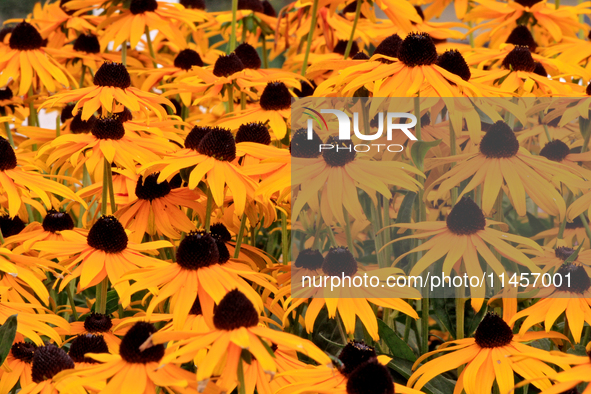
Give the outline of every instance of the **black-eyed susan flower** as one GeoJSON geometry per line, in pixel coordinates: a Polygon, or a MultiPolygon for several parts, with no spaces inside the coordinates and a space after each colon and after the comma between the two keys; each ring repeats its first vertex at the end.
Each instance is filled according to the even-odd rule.
{"type": "Polygon", "coordinates": [[[157,386],[165,389],[181,393],[194,392],[196,384],[191,373],[171,364],[167,364],[159,368],[160,363],[165,353],[164,345],[155,345],[146,349],[139,348],[156,330],[152,324],[145,322],[139,322],[132,326],[122,339],[118,354],[94,353],[86,353],[85,357],[94,359],[99,362],[82,368],[65,371],[56,377],[59,389],[68,392],[86,392],[84,388],[90,389],[98,381],[108,381],[103,390],[144,394],[157,394],[157,386]]]}
{"type": "MultiPolygon", "coordinates": [[[[482,269],[478,258],[479,254],[497,275],[504,273],[505,269],[497,258],[490,250],[490,246],[494,247],[502,256],[528,268],[533,272],[540,272],[539,268],[523,253],[528,250],[520,250],[505,241],[518,243],[529,249],[541,251],[540,245],[527,238],[495,230],[489,226],[498,223],[486,219],[481,209],[471,200],[463,197],[452,209],[445,221],[415,223],[411,224],[400,224],[395,226],[417,230],[422,232],[406,237],[398,238],[395,242],[410,238],[432,238],[396,259],[394,265],[408,254],[423,251],[427,251],[412,268],[410,275],[418,275],[427,269],[436,261],[445,256],[443,264],[443,270],[448,276],[453,270],[457,273],[466,272],[470,275],[482,275],[482,269]],[[465,272],[459,265],[464,262],[465,272]]],[[[480,309],[485,290],[484,287],[472,288],[472,304],[476,309],[480,309]]]]}
{"type": "Polygon", "coordinates": [[[183,327],[189,311],[192,307],[196,297],[199,297],[201,307],[207,319],[211,319],[214,303],[219,303],[228,291],[238,288],[248,297],[258,310],[263,309],[263,304],[259,295],[246,280],[251,281],[265,288],[274,289],[267,276],[260,274],[247,265],[236,259],[231,259],[227,248],[222,240],[205,231],[190,232],[180,243],[176,251],[176,262],[159,267],[143,269],[129,274],[125,279],[132,279],[136,281],[126,293],[121,296],[124,307],[130,304],[130,297],[133,293],[146,289],[159,289],[153,297],[147,310],[147,320],[159,304],[170,298],[170,311],[173,315],[174,328],[183,327]]]}
{"type": "MultiPolygon", "coordinates": [[[[516,374],[525,379],[532,379],[532,384],[542,390],[549,388],[551,384],[548,377],[555,374],[555,370],[540,360],[549,353],[522,343],[542,338],[557,338],[565,340],[567,339],[560,333],[528,332],[523,335],[514,335],[511,329],[503,319],[497,315],[489,312],[480,323],[474,334],[474,338],[468,338],[446,342],[437,350],[423,355],[415,362],[413,369],[420,365],[422,361],[436,354],[443,352],[451,352],[439,357],[435,358],[420,366],[409,379],[407,386],[420,390],[428,382],[436,376],[442,373],[465,365],[457,381],[456,389],[465,390],[467,394],[482,394],[489,393],[495,381],[501,392],[508,392],[514,387],[516,374]],[[536,357],[525,359],[520,361],[512,360],[509,355],[532,354],[536,357]]],[[[564,367],[566,363],[560,362],[560,366],[564,367]]]]}
{"type": "Polygon", "coordinates": [[[42,104],[41,108],[53,106],[59,104],[77,103],[71,112],[76,113],[82,109],[82,120],[87,120],[102,107],[103,115],[108,113],[118,112],[122,110],[114,111],[115,103],[125,106],[134,112],[141,111],[147,116],[154,113],[160,118],[166,117],[166,111],[162,104],[174,108],[173,104],[167,99],[131,86],[131,78],[125,66],[121,63],[105,62],[96,72],[93,80],[94,86],[61,92],[50,97],[42,104]]]}
{"type": "Polygon", "coordinates": [[[103,336],[99,335],[85,334],[81,334],[73,338],[71,342],[68,354],[75,363],[76,366],[85,366],[88,364],[94,364],[98,362],[94,359],[87,357],[87,353],[99,354],[104,353],[108,353],[109,349],[103,336]]]}
{"type": "Polygon", "coordinates": [[[497,121],[487,132],[480,143],[478,152],[462,154],[443,159],[435,159],[432,163],[431,168],[444,163],[457,162],[456,166],[432,183],[429,189],[439,185],[436,198],[438,198],[465,179],[472,177],[466,188],[462,190],[462,195],[474,189],[479,185],[483,185],[483,193],[482,210],[488,215],[491,211],[501,187],[507,187],[509,197],[518,215],[522,216],[526,214],[526,194],[540,207],[547,213],[563,218],[566,211],[566,205],[557,188],[551,181],[551,177],[557,177],[568,187],[584,187],[584,183],[581,178],[574,174],[566,167],[542,157],[532,155],[520,146],[515,134],[509,126],[503,121],[497,121]]]}
{"type": "Polygon", "coordinates": [[[199,53],[193,49],[189,48],[185,48],[178,53],[174,59],[172,64],[158,68],[147,70],[138,75],[148,74],[142,84],[141,89],[147,91],[156,85],[160,81],[167,81],[176,77],[183,76],[194,67],[203,67],[204,63],[199,53]]]}
{"type": "Polygon", "coordinates": [[[38,393],[57,394],[58,391],[54,377],[61,372],[75,367],[74,363],[65,351],[53,344],[46,344],[35,349],[33,353],[31,372],[32,382],[26,386],[21,388],[20,392],[30,394],[38,393]]]}
{"type": "Polygon", "coordinates": [[[166,2],[159,2],[155,0],[132,0],[128,9],[117,7],[117,11],[103,20],[96,28],[104,30],[101,39],[101,47],[103,51],[111,41],[116,49],[126,41],[130,42],[131,48],[135,48],[148,28],[155,29],[170,41],[181,47],[186,45],[185,38],[177,26],[169,21],[178,21],[189,27],[195,29],[195,23],[205,22],[208,18],[207,13],[194,9],[186,9],[183,5],[166,2]]]}
{"type": "Polygon", "coordinates": [[[7,197],[7,208],[9,216],[13,217],[17,215],[22,206],[26,203],[37,209],[43,211],[43,207],[37,202],[32,199],[39,198],[47,208],[51,208],[53,204],[51,200],[51,195],[53,194],[85,204],[72,190],[62,184],[50,179],[46,179],[45,175],[37,172],[38,169],[33,165],[19,165],[20,155],[18,157],[15,151],[7,140],[0,136],[0,186],[7,197]]]}
{"type": "Polygon", "coordinates": [[[160,171],[157,181],[161,182],[171,178],[182,169],[194,167],[190,172],[188,184],[189,189],[195,189],[201,181],[206,180],[214,200],[217,206],[223,206],[226,193],[226,186],[230,190],[235,201],[237,214],[241,215],[245,208],[247,199],[254,197],[255,183],[249,176],[244,174],[241,166],[237,165],[236,160],[245,154],[238,150],[234,137],[230,130],[217,127],[203,127],[197,126],[192,129],[185,139],[184,149],[178,151],[161,160],[156,160],[139,170],[145,173],[160,171]]]}
{"type": "Polygon", "coordinates": [[[36,344],[29,342],[25,342],[23,337],[19,334],[19,340],[12,345],[9,353],[4,363],[0,369],[0,393],[8,393],[19,382],[21,387],[25,387],[32,383],[32,372],[31,370],[34,351],[38,348],[36,344]]]}
{"type": "Polygon", "coordinates": [[[80,291],[95,285],[108,278],[119,294],[129,288],[129,281],[121,281],[124,274],[139,267],[145,267],[162,265],[166,263],[142,254],[141,252],[153,252],[160,248],[172,246],[168,241],[158,241],[139,244],[130,241],[125,230],[118,220],[112,216],[101,216],[89,230],[87,238],[73,231],[62,231],[63,241],[59,243],[48,241],[37,242],[34,246],[35,249],[42,251],[44,256],[60,259],[71,272],[66,275],[59,286],[61,291],[73,279],[80,277],[78,285],[80,291]]]}
{"type": "Polygon", "coordinates": [[[78,321],[70,323],[70,328],[67,333],[58,328],[57,331],[62,335],[72,335],[76,336],[85,335],[102,336],[110,352],[117,354],[121,340],[119,337],[124,335],[130,326],[118,327],[122,320],[120,319],[112,318],[108,315],[99,313],[92,312],[85,317],[84,321],[78,321]]]}
{"type": "Polygon", "coordinates": [[[284,321],[300,305],[309,300],[305,318],[305,327],[308,332],[312,332],[317,318],[321,310],[326,306],[329,318],[336,318],[337,311],[347,333],[352,335],[355,331],[357,317],[361,321],[371,337],[375,340],[379,339],[378,323],[371,304],[393,309],[404,313],[413,318],[418,319],[416,311],[403,299],[410,298],[415,299],[420,297],[419,292],[414,289],[401,286],[396,288],[389,288],[387,294],[377,289],[364,289],[339,287],[334,291],[313,287],[315,276],[321,278],[326,275],[332,277],[350,277],[354,283],[356,277],[363,278],[365,274],[377,277],[382,285],[390,277],[396,277],[404,274],[401,270],[394,268],[377,269],[373,267],[364,267],[358,264],[351,252],[346,247],[332,247],[323,259],[319,268],[320,256],[316,253],[305,253],[298,263],[301,267],[293,268],[290,289],[291,302],[284,315],[284,321]],[[304,286],[304,277],[307,273],[312,275],[311,282],[308,286],[304,286]]]}
{"type": "Polygon", "coordinates": [[[134,242],[140,243],[145,233],[152,235],[164,235],[171,239],[180,238],[180,232],[187,233],[197,229],[190,219],[181,207],[191,208],[195,214],[203,218],[205,214],[205,209],[203,205],[197,202],[203,196],[198,192],[185,187],[179,187],[173,188],[167,180],[157,183],[158,172],[145,177],[139,176],[135,190],[137,199],[119,208],[115,214],[124,227],[132,231],[128,238],[134,242]]]}
{"type": "Polygon", "coordinates": [[[42,37],[34,26],[23,20],[11,33],[8,47],[0,47],[0,68],[2,72],[0,76],[0,86],[6,86],[11,78],[19,81],[19,87],[18,94],[22,96],[27,94],[32,87],[35,92],[43,87],[50,92],[56,92],[63,86],[68,87],[72,85],[77,87],[77,83],[69,73],[54,59],[46,53],[42,37]]]}
{"type": "Polygon", "coordinates": [[[512,325],[521,318],[526,317],[520,328],[520,335],[524,333],[533,326],[543,321],[547,332],[549,332],[555,322],[563,313],[576,343],[580,342],[582,334],[584,323],[591,324],[591,294],[589,290],[591,282],[584,266],[577,263],[563,263],[556,272],[562,279],[561,286],[552,286],[545,288],[538,286],[541,291],[535,295],[542,299],[514,315],[508,324],[512,325]]]}
{"type": "Polygon", "coordinates": [[[330,365],[330,358],[319,349],[311,342],[296,336],[259,325],[259,314],[247,296],[237,289],[233,289],[227,293],[219,303],[213,317],[213,324],[209,332],[204,333],[186,332],[164,332],[153,334],[151,341],[153,345],[171,340],[179,340],[169,354],[165,355],[164,361],[186,362],[191,361],[200,350],[210,346],[205,357],[197,363],[197,382],[203,387],[212,378],[217,366],[221,364],[223,372],[217,380],[217,384],[223,383],[222,390],[226,391],[229,386],[233,388],[239,381],[238,371],[242,369],[243,358],[242,354],[245,350],[260,363],[262,371],[272,376],[278,371],[274,356],[269,350],[272,343],[304,354],[322,365],[330,365]]]}

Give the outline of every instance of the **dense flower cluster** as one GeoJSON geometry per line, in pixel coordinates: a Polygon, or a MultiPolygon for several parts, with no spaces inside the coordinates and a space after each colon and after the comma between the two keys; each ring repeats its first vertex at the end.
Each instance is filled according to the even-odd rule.
{"type": "MultiPolygon", "coordinates": [[[[0,37],[0,393],[217,393],[262,394],[336,393],[346,394],[491,393],[561,392],[573,393],[591,380],[591,232],[588,221],[591,211],[591,36],[588,21],[591,1],[570,6],[539,0],[351,0],[297,0],[278,10],[267,0],[233,0],[233,10],[210,13],[204,0],[58,0],[39,2],[25,19],[5,21],[0,37]],[[311,133],[295,126],[292,98],[332,99],[345,97],[396,98],[419,118],[412,130],[418,140],[399,140],[404,152],[337,152],[346,142],[324,129],[311,133]],[[417,289],[394,289],[384,297],[374,294],[303,294],[296,277],[411,277],[418,277],[436,269],[450,275],[549,274],[572,278],[572,284],[557,283],[537,293],[526,285],[519,289],[456,289],[455,299],[421,297],[417,289]],[[458,22],[437,22],[444,9],[454,7],[458,22]],[[317,151],[321,143],[333,149],[317,151]]],[[[367,124],[375,129],[380,119],[367,117],[367,124]]]]}

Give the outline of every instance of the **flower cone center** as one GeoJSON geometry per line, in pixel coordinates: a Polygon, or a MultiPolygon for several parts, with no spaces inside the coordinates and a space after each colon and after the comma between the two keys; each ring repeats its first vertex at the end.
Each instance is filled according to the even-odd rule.
{"type": "Polygon", "coordinates": [[[271,144],[271,137],[268,129],[261,121],[256,123],[250,123],[241,125],[238,130],[236,136],[236,143],[245,142],[252,142],[267,145],[271,144]]]}
{"type": "Polygon", "coordinates": [[[538,46],[533,37],[530,31],[527,26],[521,25],[513,29],[506,41],[506,43],[521,46],[525,46],[529,48],[533,52],[538,46]]]}
{"type": "Polygon", "coordinates": [[[13,344],[11,348],[12,355],[17,359],[26,363],[29,364],[32,362],[34,353],[37,348],[36,344],[25,342],[18,342],[13,344]]]}
{"type": "Polygon", "coordinates": [[[228,129],[216,127],[204,136],[199,143],[197,151],[202,154],[212,157],[220,161],[233,161],[236,157],[236,144],[232,132],[228,129]]]}
{"type": "Polygon", "coordinates": [[[104,62],[95,74],[93,82],[98,86],[110,86],[125,89],[131,86],[131,79],[126,67],[122,63],[104,62]]]}
{"type": "Polygon", "coordinates": [[[350,141],[348,143],[339,139],[338,137],[333,136],[329,136],[326,142],[326,145],[331,145],[334,147],[331,149],[325,149],[322,154],[325,161],[329,166],[334,167],[341,167],[353,161],[356,157],[356,153],[350,141]]]}
{"type": "Polygon", "coordinates": [[[508,345],[513,340],[513,333],[511,329],[503,319],[496,314],[489,311],[479,325],[474,335],[476,343],[482,348],[494,348],[508,345]]]}
{"type": "Polygon", "coordinates": [[[144,178],[141,174],[137,182],[135,192],[136,195],[139,199],[151,201],[155,199],[164,197],[170,193],[172,189],[169,183],[165,180],[160,183],[156,182],[160,173],[159,172],[151,174],[144,178]]]}
{"type": "Polygon", "coordinates": [[[394,394],[395,390],[393,380],[388,369],[377,361],[377,359],[373,359],[362,364],[350,374],[346,384],[346,390],[348,394],[394,394]]]}
{"type": "Polygon", "coordinates": [[[264,8],[262,2],[259,0],[238,0],[238,5],[237,9],[240,10],[250,10],[254,12],[264,12],[264,8]]]}
{"type": "Polygon", "coordinates": [[[362,341],[353,340],[348,343],[341,351],[338,358],[342,364],[340,371],[343,375],[348,376],[360,365],[372,359],[377,357],[377,355],[374,348],[366,344],[362,341]]]}
{"type": "Polygon", "coordinates": [[[311,270],[317,270],[321,268],[324,261],[324,257],[322,255],[318,250],[308,249],[303,249],[298,255],[295,262],[294,261],[294,266],[298,268],[303,268],[311,270]]]}
{"type": "Polygon", "coordinates": [[[510,70],[517,71],[532,72],[535,70],[536,66],[530,51],[529,47],[525,46],[516,46],[513,50],[506,55],[502,62],[502,66],[507,69],[512,69],[510,70]]]}
{"type": "Polygon", "coordinates": [[[42,226],[44,230],[54,233],[59,231],[68,230],[73,230],[74,226],[73,220],[69,214],[65,212],[60,212],[54,209],[48,210],[48,212],[43,221],[42,226]]]}
{"type": "Polygon", "coordinates": [[[100,44],[97,37],[93,34],[89,33],[90,34],[81,34],[75,41],[73,49],[76,51],[81,52],[91,53],[93,54],[100,53],[100,44]]]}
{"type": "Polygon", "coordinates": [[[17,160],[16,155],[13,149],[8,140],[0,136],[0,171],[4,171],[14,169],[17,165],[17,160]]]}
{"type": "MultiPolygon", "coordinates": [[[[384,55],[390,57],[398,57],[399,51],[403,41],[398,34],[394,34],[384,39],[384,40],[378,45],[373,54],[375,55],[378,54],[384,55]]],[[[391,63],[391,61],[386,59],[379,59],[380,62],[385,63],[391,63]]]]}
{"type": "Polygon", "coordinates": [[[207,134],[215,128],[206,126],[204,127],[198,126],[194,126],[187,136],[185,140],[185,148],[190,149],[197,151],[200,143],[203,138],[207,134]]]}
{"type": "Polygon", "coordinates": [[[135,15],[140,14],[147,12],[153,12],[157,10],[158,4],[156,0],[132,0],[130,5],[130,9],[131,13],[135,15]]]}
{"type": "Polygon", "coordinates": [[[457,235],[467,235],[474,234],[485,229],[486,225],[486,220],[482,211],[475,202],[468,198],[464,197],[459,201],[458,201],[449,214],[446,220],[447,228],[453,233],[457,235]]]}
{"type": "Polygon", "coordinates": [[[227,293],[214,310],[214,315],[213,322],[216,329],[229,331],[237,329],[241,327],[252,327],[257,325],[259,321],[259,315],[251,301],[241,292],[237,288],[227,293]]]}
{"type": "Polygon", "coordinates": [[[240,71],[244,70],[244,66],[239,57],[234,53],[227,55],[221,55],[216,61],[214,65],[213,74],[218,77],[227,77],[240,71]]]}
{"type": "Polygon", "coordinates": [[[336,276],[341,277],[342,275],[351,277],[356,274],[358,268],[356,260],[347,247],[332,247],[329,251],[324,259],[322,266],[322,269],[325,274],[331,276],[336,276]]]}
{"type": "Polygon", "coordinates": [[[77,336],[72,342],[68,354],[73,361],[79,363],[85,362],[86,363],[97,363],[99,362],[85,355],[88,353],[108,353],[109,351],[108,347],[102,335],[83,334],[77,336]]]}
{"type": "Polygon", "coordinates": [[[465,81],[470,80],[471,76],[471,71],[464,58],[460,52],[456,50],[449,50],[444,53],[438,58],[437,65],[447,71],[460,77],[465,81]]]}
{"type": "Polygon", "coordinates": [[[163,345],[154,345],[142,351],[139,348],[156,331],[155,327],[150,323],[144,322],[139,322],[132,326],[122,339],[120,347],[120,355],[125,362],[136,364],[144,364],[152,362],[159,362],[164,355],[165,349],[163,345]]]}
{"type": "Polygon", "coordinates": [[[25,223],[17,216],[10,218],[8,214],[0,216],[0,228],[2,232],[3,237],[9,237],[13,235],[19,234],[25,227],[25,223]]]}
{"type": "Polygon", "coordinates": [[[117,253],[121,252],[127,248],[128,238],[122,225],[114,216],[103,216],[92,226],[88,234],[87,241],[88,245],[96,249],[102,250],[107,253],[117,253]]]}
{"type": "Polygon", "coordinates": [[[292,97],[287,87],[283,82],[270,82],[264,89],[260,99],[260,105],[264,110],[269,111],[276,111],[280,110],[289,109],[291,105],[291,101],[292,97]]]}
{"type": "Polygon", "coordinates": [[[247,43],[242,43],[233,51],[238,57],[246,69],[259,69],[262,63],[257,51],[254,47],[247,43]]]}
{"type": "Polygon", "coordinates": [[[191,49],[184,49],[178,54],[174,60],[174,66],[181,69],[188,71],[194,66],[203,67],[204,64],[199,54],[195,51],[191,49]]]}
{"type": "Polygon", "coordinates": [[[202,231],[197,232],[193,231],[188,234],[180,243],[176,254],[176,260],[179,265],[185,269],[192,270],[196,270],[210,266],[219,263],[220,256],[216,241],[216,239],[209,233],[202,231]]]}
{"type": "MultiPolygon", "coordinates": [[[[344,56],[348,44],[348,40],[338,40],[338,41],[333,50],[333,53],[336,53],[341,55],[344,56]]],[[[352,44],[349,54],[350,58],[356,55],[359,51],[359,47],[356,41],[353,41],[352,44]]]]}
{"type": "Polygon", "coordinates": [[[409,67],[413,67],[423,65],[429,65],[434,64],[437,60],[437,53],[435,45],[428,33],[423,32],[419,33],[410,33],[401,44],[398,55],[399,60],[409,67]]]}
{"type": "Polygon", "coordinates": [[[14,30],[13,30],[9,40],[9,44],[10,48],[15,50],[24,51],[35,50],[40,48],[44,45],[44,41],[40,34],[34,26],[24,21],[15,26],[14,30]]]}
{"type": "Polygon", "coordinates": [[[315,158],[319,157],[321,153],[319,148],[322,141],[318,135],[314,130],[312,140],[307,140],[307,130],[303,129],[298,129],[293,135],[289,148],[292,157],[303,158],[315,158]]]}
{"type": "Polygon", "coordinates": [[[87,120],[82,120],[82,111],[79,111],[73,118],[70,124],[70,131],[74,134],[78,134],[87,133],[91,131],[97,122],[97,118],[93,115],[87,120]]]}
{"type": "Polygon", "coordinates": [[[51,378],[60,372],[67,369],[73,369],[75,366],[73,360],[67,355],[65,351],[52,344],[36,348],[32,361],[32,380],[37,383],[40,383],[51,378]]]}
{"type": "Polygon", "coordinates": [[[125,133],[124,127],[122,123],[118,117],[106,117],[104,118],[100,118],[95,121],[91,130],[91,132],[97,139],[114,140],[119,140],[124,137],[125,133]]]}
{"type": "Polygon", "coordinates": [[[548,159],[552,161],[558,162],[562,162],[570,152],[569,147],[563,142],[559,140],[553,140],[545,145],[543,149],[540,152],[540,156],[546,157],[548,159]]]}
{"type": "Polygon", "coordinates": [[[221,223],[216,223],[210,226],[210,234],[213,236],[217,237],[223,242],[227,242],[231,241],[232,237],[231,233],[228,230],[224,224],[220,222],[221,223]]]}
{"type": "MultiPolygon", "coordinates": [[[[8,87],[4,87],[6,88],[0,89],[0,101],[9,100],[10,100],[13,98],[13,94],[12,90],[8,87]]],[[[1,43],[1,39],[0,41],[1,43]]]]}
{"type": "Polygon", "coordinates": [[[519,143],[514,133],[506,123],[502,121],[498,121],[492,125],[480,142],[480,152],[488,158],[507,158],[515,156],[519,149],[519,143]]]}
{"type": "Polygon", "coordinates": [[[113,325],[112,321],[110,317],[104,314],[98,313],[92,313],[87,316],[84,322],[84,326],[85,330],[91,333],[100,333],[109,332],[113,325]]]}
{"type": "Polygon", "coordinates": [[[195,9],[204,10],[206,9],[206,5],[204,0],[180,0],[180,4],[189,9],[195,9]]]}
{"type": "Polygon", "coordinates": [[[586,292],[591,286],[591,281],[585,269],[582,265],[570,263],[566,263],[559,268],[557,272],[562,278],[561,286],[558,287],[558,290],[568,292],[582,294],[586,292]]]}

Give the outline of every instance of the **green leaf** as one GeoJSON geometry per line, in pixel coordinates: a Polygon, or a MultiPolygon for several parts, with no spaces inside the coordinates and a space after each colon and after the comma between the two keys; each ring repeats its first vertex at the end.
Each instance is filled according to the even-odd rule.
{"type": "Polygon", "coordinates": [[[455,340],[455,335],[456,331],[455,326],[455,313],[451,315],[448,308],[447,299],[443,298],[432,298],[431,301],[436,318],[443,329],[449,332],[455,340]]]}
{"type": "Polygon", "coordinates": [[[415,142],[411,148],[411,156],[414,164],[419,170],[423,171],[424,167],[424,160],[426,155],[431,148],[439,145],[442,140],[440,139],[433,141],[419,141],[415,142]]]}
{"type": "Polygon", "coordinates": [[[564,262],[564,264],[572,263],[577,257],[584,243],[581,243],[580,245],[575,252],[572,253],[564,262]]]}
{"type": "MultiPolygon", "coordinates": [[[[107,292],[106,309],[106,314],[108,315],[113,313],[118,310],[119,298],[118,294],[117,294],[116,290],[111,290],[107,292]]],[[[96,308],[96,303],[92,306],[91,310],[96,313],[95,306],[96,308]]]]}
{"type": "Polygon", "coordinates": [[[547,226],[546,225],[545,226],[543,221],[531,214],[531,213],[527,212],[528,223],[529,223],[532,232],[532,236],[537,234],[543,231],[547,230],[547,226]]]}
{"type": "Polygon", "coordinates": [[[412,362],[416,361],[417,357],[412,350],[405,341],[398,336],[387,324],[380,319],[377,319],[378,323],[378,332],[380,337],[386,344],[390,350],[391,354],[392,355],[405,360],[412,362]]]}
{"type": "Polygon", "coordinates": [[[12,315],[6,319],[5,323],[0,327],[0,365],[2,365],[9,353],[16,335],[17,325],[17,315],[12,315]]]}
{"type": "Polygon", "coordinates": [[[408,192],[405,196],[400,206],[396,220],[396,223],[411,223],[411,219],[413,208],[414,203],[417,193],[412,192],[408,192]]]}

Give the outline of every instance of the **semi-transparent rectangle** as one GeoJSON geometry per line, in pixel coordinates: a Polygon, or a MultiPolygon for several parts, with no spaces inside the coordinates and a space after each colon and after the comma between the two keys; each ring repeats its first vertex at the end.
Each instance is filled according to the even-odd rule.
{"type": "Polygon", "coordinates": [[[591,205],[591,154],[589,150],[591,97],[563,98],[301,98],[292,100],[291,127],[291,201],[292,257],[291,276],[292,298],[351,298],[492,297],[590,297],[591,256],[588,221],[591,205]]]}

